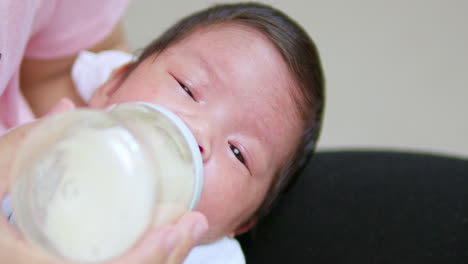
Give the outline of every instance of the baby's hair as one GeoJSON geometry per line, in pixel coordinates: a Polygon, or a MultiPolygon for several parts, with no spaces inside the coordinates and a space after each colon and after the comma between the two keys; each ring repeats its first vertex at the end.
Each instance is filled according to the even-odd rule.
{"type": "Polygon", "coordinates": [[[274,45],[284,60],[299,90],[294,99],[298,108],[298,112],[303,125],[303,132],[298,145],[290,157],[276,174],[264,200],[252,217],[260,218],[267,214],[278,196],[299,173],[313,154],[315,150],[317,140],[320,132],[324,102],[325,83],[320,60],[316,47],[306,32],[294,21],[282,12],[267,5],[249,2],[250,3],[221,4],[195,13],[181,20],[171,27],[144,49],[136,62],[131,65],[126,75],[131,73],[141,62],[153,55],[159,54],[170,46],[185,38],[197,29],[213,25],[229,23],[247,26],[256,30],[268,38],[274,45]]]}

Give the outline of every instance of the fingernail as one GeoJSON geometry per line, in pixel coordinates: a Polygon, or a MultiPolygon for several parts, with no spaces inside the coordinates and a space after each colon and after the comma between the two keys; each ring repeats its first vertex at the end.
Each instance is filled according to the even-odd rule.
{"type": "Polygon", "coordinates": [[[206,218],[202,217],[204,218],[200,218],[194,225],[194,227],[192,230],[192,237],[195,242],[199,241],[204,233],[208,230],[208,224],[206,218]]]}
{"type": "Polygon", "coordinates": [[[75,109],[76,107],[74,103],[69,99],[65,97],[63,97],[53,106],[52,106],[46,114],[46,115],[50,115],[59,112],[69,111],[75,109]]]}

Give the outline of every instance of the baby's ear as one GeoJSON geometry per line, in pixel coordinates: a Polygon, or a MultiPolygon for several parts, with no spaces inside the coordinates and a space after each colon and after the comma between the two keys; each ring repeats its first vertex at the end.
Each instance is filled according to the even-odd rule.
{"type": "Polygon", "coordinates": [[[251,229],[255,226],[258,221],[258,219],[256,218],[252,218],[246,222],[236,229],[234,233],[234,236],[237,236],[249,231],[251,229]]]}
{"type": "Polygon", "coordinates": [[[127,63],[113,70],[108,80],[102,85],[98,88],[96,90],[93,94],[88,104],[93,107],[103,107],[107,105],[108,99],[112,96],[114,92],[116,92],[122,83],[129,69],[132,65],[132,63],[127,63]]]}

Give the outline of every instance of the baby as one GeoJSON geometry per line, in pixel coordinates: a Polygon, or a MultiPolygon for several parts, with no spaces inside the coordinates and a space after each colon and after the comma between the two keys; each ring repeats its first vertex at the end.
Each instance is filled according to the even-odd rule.
{"type": "Polygon", "coordinates": [[[218,5],[202,11],[181,20],[148,46],[137,59],[115,70],[108,80],[94,92],[88,103],[91,108],[104,108],[112,104],[133,101],[145,101],[165,106],[182,118],[193,133],[199,145],[204,165],[204,181],[203,192],[197,209],[207,217],[210,228],[202,242],[208,243],[226,236],[232,237],[244,233],[253,227],[260,217],[265,215],[277,197],[313,152],[320,128],[324,95],[324,80],[317,50],[308,36],[295,22],[279,11],[265,5],[253,3],[218,5]]]}
{"type": "Polygon", "coordinates": [[[178,114],[193,132],[198,142],[204,163],[205,183],[198,210],[206,215],[210,224],[210,229],[204,241],[209,242],[226,235],[238,235],[250,229],[271,204],[273,199],[289,180],[306,155],[312,151],[319,129],[323,100],[323,78],[316,50],[309,38],[297,25],[280,12],[259,4],[236,4],[216,6],[184,18],[146,48],[136,62],[128,64],[115,71],[107,82],[95,92],[89,102],[91,108],[103,108],[112,104],[130,101],[144,101],[163,105],[178,114]]]}

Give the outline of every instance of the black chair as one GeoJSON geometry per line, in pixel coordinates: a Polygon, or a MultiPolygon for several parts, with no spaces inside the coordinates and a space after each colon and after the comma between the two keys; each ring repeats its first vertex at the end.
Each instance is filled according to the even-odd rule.
{"type": "Polygon", "coordinates": [[[261,221],[256,228],[239,238],[248,263],[355,263],[359,264],[378,263],[468,263],[468,160],[440,155],[387,151],[364,151],[353,151],[320,152],[316,154],[297,180],[281,198],[278,204],[266,218],[261,221]]]}

